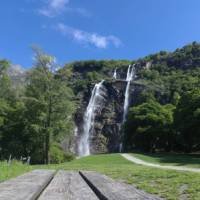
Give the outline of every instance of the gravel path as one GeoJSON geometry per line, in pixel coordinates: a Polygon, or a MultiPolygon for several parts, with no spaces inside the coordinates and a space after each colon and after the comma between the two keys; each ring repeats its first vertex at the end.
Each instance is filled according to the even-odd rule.
{"type": "Polygon", "coordinates": [[[152,167],[163,169],[175,170],[180,171],[198,172],[200,172],[200,169],[198,168],[191,168],[179,166],[178,166],[162,165],[150,163],[139,159],[133,156],[134,155],[126,154],[125,153],[120,155],[122,156],[126,159],[134,163],[147,166],[152,167]]]}

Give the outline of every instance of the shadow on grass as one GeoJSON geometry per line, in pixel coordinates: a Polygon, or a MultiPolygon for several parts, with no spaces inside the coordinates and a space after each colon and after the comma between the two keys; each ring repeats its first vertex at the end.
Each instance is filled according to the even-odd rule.
{"type": "Polygon", "coordinates": [[[164,164],[173,164],[177,166],[190,165],[195,165],[200,167],[200,154],[187,154],[169,153],[139,153],[137,157],[149,162],[159,163],[164,164]]]}

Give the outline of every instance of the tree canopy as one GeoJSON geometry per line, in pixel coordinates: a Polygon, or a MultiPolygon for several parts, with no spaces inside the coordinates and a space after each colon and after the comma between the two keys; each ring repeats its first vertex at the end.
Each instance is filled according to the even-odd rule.
{"type": "Polygon", "coordinates": [[[163,106],[155,101],[151,100],[135,107],[130,108],[128,119],[125,125],[126,136],[125,137],[125,142],[127,149],[135,148],[146,151],[150,151],[152,152],[157,148],[162,146],[163,150],[169,148],[169,141],[170,139],[168,133],[170,131],[173,120],[173,116],[172,118],[174,106],[168,105],[163,106]]]}

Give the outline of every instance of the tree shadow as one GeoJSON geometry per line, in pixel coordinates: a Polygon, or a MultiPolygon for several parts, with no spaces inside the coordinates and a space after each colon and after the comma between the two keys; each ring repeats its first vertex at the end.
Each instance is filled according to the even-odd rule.
{"type": "Polygon", "coordinates": [[[198,165],[196,166],[200,167],[200,154],[188,154],[170,153],[143,153],[141,154],[151,157],[154,161],[155,159],[158,163],[169,164],[169,165],[171,164],[179,166],[188,165],[198,165]]]}

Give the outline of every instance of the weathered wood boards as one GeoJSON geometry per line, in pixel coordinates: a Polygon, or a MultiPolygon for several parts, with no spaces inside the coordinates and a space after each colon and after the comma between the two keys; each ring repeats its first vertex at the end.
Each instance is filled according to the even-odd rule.
{"type": "Polygon", "coordinates": [[[41,195],[39,199],[40,200],[98,200],[98,199],[95,194],[86,183],[79,174],[78,172],[64,171],[59,171],[52,181],[41,195]]]}
{"type": "Polygon", "coordinates": [[[84,171],[80,172],[81,175],[90,186],[95,192],[99,198],[101,200],[160,200],[160,198],[154,196],[141,191],[130,185],[122,183],[117,182],[104,175],[94,172],[87,172],[84,171]]]}
{"type": "Polygon", "coordinates": [[[106,176],[95,172],[88,172],[84,171],[79,173],[71,171],[60,171],[55,175],[55,170],[35,170],[31,172],[5,182],[0,184],[0,200],[65,200],[126,200],[160,200],[160,198],[151,195],[139,190],[132,186],[123,183],[117,182],[106,176]]]}
{"type": "Polygon", "coordinates": [[[0,200],[35,200],[38,196],[51,180],[53,178],[55,171],[53,170],[35,170],[31,172],[5,182],[1,183],[0,186],[0,200]]]}

